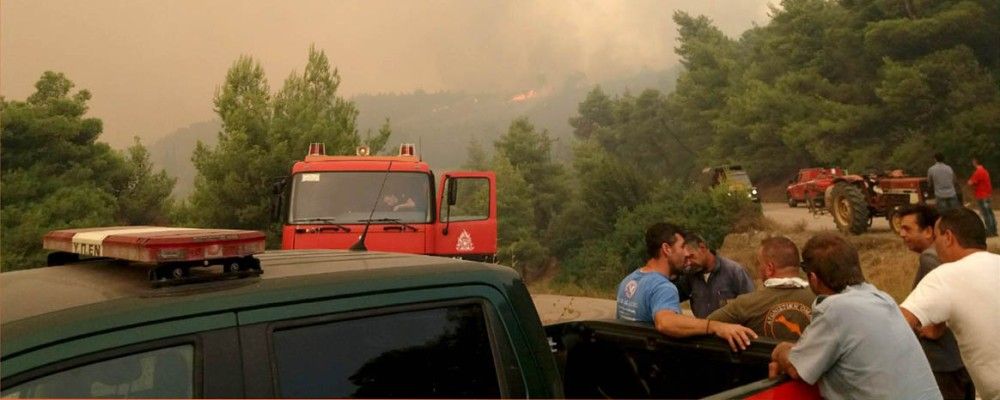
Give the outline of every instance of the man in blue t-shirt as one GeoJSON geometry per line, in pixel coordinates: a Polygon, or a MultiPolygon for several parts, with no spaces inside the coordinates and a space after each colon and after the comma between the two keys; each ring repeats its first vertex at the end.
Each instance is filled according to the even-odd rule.
{"type": "Polygon", "coordinates": [[[684,232],[677,226],[667,223],[657,223],[647,229],[645,237],[648,258],[646,264],[624,278],[618,287],[617,302],[617,318],[623,320],[653,323],[659,332],[672,337],[680,337],[713,334],[728,341],[733,350],[744,349],[758,336],[750,329],[740,325],[700,319],[682,314],[679,305],[679,295],[676,286],[666,278],[683,266],[688,253],[684,246],[684,232]]]}

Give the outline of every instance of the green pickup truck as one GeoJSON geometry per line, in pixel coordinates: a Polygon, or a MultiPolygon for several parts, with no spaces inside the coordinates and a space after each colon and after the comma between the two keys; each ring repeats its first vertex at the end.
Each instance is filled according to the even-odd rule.
{"type": "Polygon", "coordinates": [[[0,335],[2,342],[0,393],[3,397],[258,398],[371,397],[448,398],[689,398],[706,396],[767,398],[802,390],[800,382],[766,380],[767,365],[774,342],[758,341],[741,353],[732,353],[724,342],[713,337],[676,340],[665,337],[648,326],[611,321],[572,322],[543,327],[525,286],[514,270],[498,265],[438,257],[388,253],[311,250],[270,252],[257,255],[262,273],[236,278],[210,279],[216,267],[192,268],[190,277],[206,276],[182,285],[150,285],[149,265],[102,259],[0,274],[0,335]]]}

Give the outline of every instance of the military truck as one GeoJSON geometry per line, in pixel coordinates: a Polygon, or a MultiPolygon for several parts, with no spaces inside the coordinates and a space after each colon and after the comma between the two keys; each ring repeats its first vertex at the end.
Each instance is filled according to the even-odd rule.
{"type": "Polygon", "coordinates": [[[722,165],[718,166],[707,167],[702,170],[702,179],[707,186],[713,188],[721,186],[725,188],[731,193],[743,193],[756,203],[761,201],[758,189],[754,186],[745,170],[739,165],[722,165]]]}
{"type": "Polygon", "coordinates": [[[2,397],[63,398],[104,397],[153,398],[399,397],[412,398],[519,398],[600,397],[691,398],[715,395],[725,398],[815,397],[816,390],[798,381],[766,380],[770,354],[776,342],[759,339],[743,352],[732,352],[726,342],[710,336],[680,340],[667,338],[651,326],[613,321],[570,322],[543,327],[526,287],[513,269],[497,265],[453,258],[368,251],[320,250],[288,250],[254,254],[253,274],[238,274],[226,269],[227,256],[206,259],[204,265],[192,266],[192,255],[231,245],[227,237],[199,238],[200,233],[111,230],[63,235],[61,242],[88,241],[87,253],[67,264],[0,274],[0,334],[3,338],[0,390],[2,397]],[[179,245],[186,249],[184,258],[149,263],[109,257],[103,252],[112,242],[157,256],[175,257],[179,245]],[[151,273],[174,261],[189,266],[180,276],[151,273]],[[162,246],[134,238],[144,235],[186,236],[162,246]]]}

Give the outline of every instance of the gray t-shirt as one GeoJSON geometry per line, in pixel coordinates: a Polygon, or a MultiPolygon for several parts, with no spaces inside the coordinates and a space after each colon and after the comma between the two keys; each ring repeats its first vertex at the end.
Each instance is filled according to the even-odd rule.
{"type": "Polygon", "coordinates": [[[941,162],[937,162],[929,168],[927,174],[929,183],[933,186],[935,198],[952,198],[957,196],[956,190],[954,184],[954,173],[951,167],[941,162]]]}
{"type": "MultiPolygon", "coordinates": [[[[942,337],[935,339],[920,338],[919,341],[927,357],[933,371],[938,372],[948,372],[955,371],[964,367],[957,342],[953,333],[950,329],[946,329],[942,337]]],[[[919,266],[914,283],[914,287],[931,271],[941,264],[933,245],[921,253],[919,260],[919,266]]]]}
{"type": "Polygon", "coordinates": [[[789,359],[803,380],[813,385],[818,382],[821,395],[828,399],[860,398],[867,399],[942,399],[932,372],[916,338],[893,299],[868,282],[848,287],[839,294],[818,298],[813,307],[812,321],[790,352],[789,359]]]}

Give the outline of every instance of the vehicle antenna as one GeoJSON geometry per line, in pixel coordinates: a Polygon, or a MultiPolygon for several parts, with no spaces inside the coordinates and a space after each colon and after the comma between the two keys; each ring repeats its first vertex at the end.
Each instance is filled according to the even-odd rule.
{"type": "Polygon", "coordinates": [[[366,251],[368,250],[365,244],[366,237],[370,227],[374,213],[382,196],[382,193],[389,174],[390,174],[393,161],[390,160],[386,171],[385,172],[383,179],[369,216],[366,222],[364,229],[357,242],[352,245],[348,250],[355,251],[366,251]]]}

